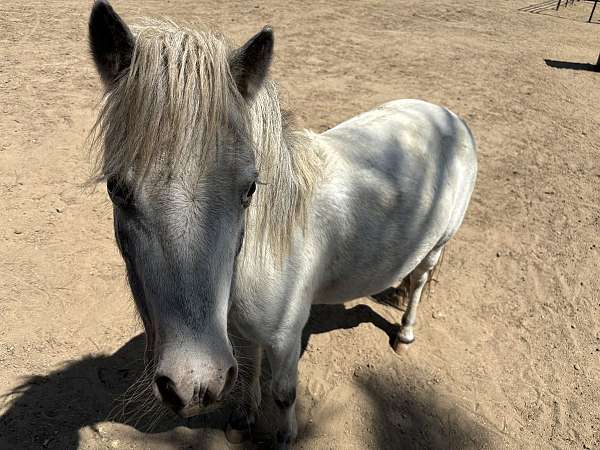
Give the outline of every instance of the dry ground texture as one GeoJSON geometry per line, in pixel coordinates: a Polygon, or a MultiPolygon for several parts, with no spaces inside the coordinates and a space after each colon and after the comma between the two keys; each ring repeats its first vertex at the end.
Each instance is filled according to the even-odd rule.
{"type": "MultiPolygon", "coordinates": [[[[302,124],[320,132],[344,119],[394,98],[422,98],[447,106],[466,118],[479,142],[480,175],[466,221],[446,253],[443,266],[421,308],[416,343],[400,357],[391,350],[388,339],[400,314],[363,299],[347,306],[315,308],[307,330],[308,345],[300,363],[299,406],[300,436],[297,449],[491,449],[600,448],[600,157],[600,74],[588,70],[600,52],[600,24],[586,24],[591,4],[581,2],[556,14],[551,8],[533,13],[522,10],[534,0],[386,1],[234,2],[187,0],[114,1],[114,5],[128,21],[146,15],[213,23],[240,43],[267,23],[275,27],[277,43],[273,76],[280,81],[302,124]],[[544,60],[583,63],[571,69],[551,68],[544,60]]],[[[91,193],[81,188],[91,168],[83,146],[99,101],[100,84],[86,51],[86,25],[91,2],[78,0],[0,1],[0,449],[216,449],[227,448],[219,417],[185,423],[173,418],[111,413],[116,400],[141,370],[142,339],[112,234],[111,208],[103,187],[91,193]]]]}

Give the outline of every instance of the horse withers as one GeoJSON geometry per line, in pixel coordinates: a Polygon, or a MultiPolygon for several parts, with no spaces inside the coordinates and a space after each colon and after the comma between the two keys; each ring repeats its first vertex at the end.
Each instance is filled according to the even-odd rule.
{"type": "Polygon", "coordinates": [[[294,128],[289,113],[282,110],[276,84],[267,77],[273,54],[274,34],[268,26],[238,48],[220,34],[153,20],[131,30],[105,0],[95,2],[89,22],[90,50],[106,91],[92,139],[98,150],[96,181],[105,181],[113,204],[115,237],[125,263],[130,286],[147,335],[146,359],[153,372],[152,383],[156,397],[183,417],[200,413],[219,403],[237,385],[246,386],[230,419],[230,430],[249,432],[260,405],[260,360],[265,355],[272,371],[271,390],[281,418],[275,427],[279,445],[286,448],[296,437],[295,401],[301,334],[313,303],[338,303],[373,294],[408,279],[408,305],[396,343],[413,342],[417,307],[423,288],[444,247],[462,222],[475,182],[477,168],[474,138],[463,121],[447,109],[417,100],[396,100],[362,114],[318,135],[294,128]]]}

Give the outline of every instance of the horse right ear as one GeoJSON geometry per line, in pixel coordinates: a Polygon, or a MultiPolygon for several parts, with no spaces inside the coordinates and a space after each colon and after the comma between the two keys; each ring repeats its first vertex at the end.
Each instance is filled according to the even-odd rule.
{"type": "Polygon", "coordinates": [[[230,67],[232,75],[242,96],[248,100],[253,99],[256,94],[260,89],[267,76],[273,55],[274,38],[272,27],[266,26],[241,47],[234,52],[230,59],[230,67]]]}
{"type": "Polygon", "coordinates": [[[92,56],[101,78],[106,85],[110,86],[124,70],[129,67],[134,47],[134,39],[133,35],[125,23],[106,0],[97,0],[93,6],[89,21],[89,43],[92,56]]]}

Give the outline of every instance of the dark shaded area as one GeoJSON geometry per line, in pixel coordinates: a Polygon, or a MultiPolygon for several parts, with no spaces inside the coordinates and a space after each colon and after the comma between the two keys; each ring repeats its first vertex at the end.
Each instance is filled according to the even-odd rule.
{"type": "MultiPolygon", "coordinates": [[[[84,357],[80,360],[66,363],[64,367],[47,375],[35,375],[28,378],[2,401],[10,402],[10,406],[6,413],[0,416],[0,442],[5,446],[9,443],[20,449],[38,449],[43,448],[73,450],[79,447],[78,430],[86,426],[111,419],[114,414],[120,423],[129,423],[118,416],[123,414],[117,401],[138,378],[143,371],[144,335],[138,335],[127,343],[113,355],[84,357]]],[[[150,413],[147,417],[132,417],[138,429],[143,430],[150,428],[152,417],[150,413]]],[[[177,424],[175,417],[167,417],[155,426],[157,431],[163,431],[177,424]]]]}
{"type": "Polygon", "coordinates": [[[422,390],[416,391],[410,388],[414,383],[407,384],[402,391],[383,374],[377,373],[357,381],[359,386],[365,392],[376,407],[376,414],[372,423],[377,432],[373,448],[389,450],[471,450],[509,448],[524,448],[520,445],[498,445],[500,441],[511,441],[508,436],[499,439],[496,433],[475,420],[458,407],[443,399],[439,399],[434,390],[422,390]]]}
{"type": "Polygon", "coordinates": [[[389,345],[391,346],[400,328],[398,324],[392,324],[373,310],[368,305],[360,304],[350,309],[346,309],[343,304],[337,304],[335,305],[313,305],[311,309],[311,314],[303,332],[302,338],[301,355],[303,355],[305,351],[311,335],[324,333],[339,329],[348,329],[356,327],[363,323],[371,323],[386,333],[389,339],[389,345]]]}
{"type": "Polygon", "coordinates": [[[545,63],[550,67],[561,69],[581,70],[585,71],[600,72],[600,66],[594,64],[573,62],[559,61],[547,59],[544,59],[545,63]]]}
{"type": "MultiPolygon", "coordinates": [[[[229,408],[197,418],[185,420],[168,413],[155,423],[151,413],[144,417],[137,417],[134,412],[121,411],[120,398],[143,372],[144,335],[137,335],[113,355],[88,357],[66,364],[63,368],[44,376],[32,376],[5,398],[11,405],[0,418],[0,446],[4,449],[49,449],[76,450],[79,446],[79,429],[105,421],[127,424],[142,432],[153,433],[166,431],[182,425],[195,429],[224,429],[229,408]]],[[[392,383],[387,383],[385,376],[376,374],[360,384],[377,406],[377,442],[380,449],[421,448],[427,442],[426,448],[447,448],[445,440],[437,437],[447,434],[448,426],[458,443],[478,442],[482,446],[481,433],[467,425],[469,421],[457,414],[448,419],[450,423],[441,423],[438,417],[434,398],[420,398],[411,392],[397,392],[392,383]],[[406,424],[396,424],[394,417],[407,417],[406,424]],[[429,445],[439,441],[439,445],[429,445]]],[[[349,329],[364,323],[371,323],[385,332],[391,338],[398,332],[398,325],[389,322],[366,305],[361,304],[347,310],[343,305],[314,305],[303,335],[302,345],[303,353],[312,334],[326,333],[338,329],[349,329]]],[[[271,436],[264,427],[272,426],[272,401],[266,391],[263,401],[262,429],[257,432],[253,442],[234,448],[257,449],[268,448],[271,436]]],[[[299,423],[299,446],[312,436],[312,425],[299,423]]],[[[198,441],[193,448],[204,448],[201,434],[198,441]]],[[[129,405],[135,410],[137,405],[129,405]]],[[[268,381],[268,375],[263,378],[268,381]]]]}
{"type": "Polygon", "coordinates": [[[96,429],[95,424],[107,421],[129,425],[139,431],[147,433],[161,433],[182,425],[195,428],[223,429],[228,415],[226,409],[190,419],[182,419],[154,402],[151,392],[145,392],[135,401],[126,404],[123,400],[136,393],[130,389],[143,373],[144,334],[139,334],[112,355],[88,356],[76,361],[68,362],[62,368],[47,375],[34,375],[24,380],[22,384],[0,400],[9,404],[9,408],[0,418],[0,450],[50,449],[75,450],[79,448],[79,430],[87,426],[96,429]]]}

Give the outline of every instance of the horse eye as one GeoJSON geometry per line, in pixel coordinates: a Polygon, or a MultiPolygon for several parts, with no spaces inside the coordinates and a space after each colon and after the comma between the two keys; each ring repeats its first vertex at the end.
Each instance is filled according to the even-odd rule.
{"type": "Polygon", "coordinates": [[[251,197],[254,193],[256,190],[256,182],[252,182],[252,183],[249,188],[246,195],[249,197],[251,197]]]}
{"type": "Polygon", "coordinates": [[[242,204],[244,208],[247,208],[250,204],[252,196],[255,193],[256,189],[256,184],[257,183],[253,182],[252,183],[244,195],[242,199],[242,204]]]}
{"type": "Polygon", "coordinates": [[[127,207],[131,205],[131,198],[130,193],[126,186],[115,177],[110,177],[107,181],[107,190],[110,198],[113,203],[118,206],[123,207],[127,207]]]}

